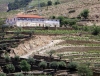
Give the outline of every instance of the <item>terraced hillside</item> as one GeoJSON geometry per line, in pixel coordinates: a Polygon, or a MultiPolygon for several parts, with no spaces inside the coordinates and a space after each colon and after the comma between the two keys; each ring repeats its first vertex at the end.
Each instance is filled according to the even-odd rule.
{"type": "Polygon", "coordinates": [[[79,63],[87,63],[85,64],[89,63],[92,68],[93,66],[94,68],[95,64],[100,64],[100,41],[97,39],[91,39],[91,37],[87,37],[81,36],[82,37],[78,36],[67,35],[63,36],[60,36],[61,41],[62,40],[66,40],[62,42],[61,43],[48,48],[45,48],[39,51],[39,55],[43,55],[47,56],[45,55],[49,56],[48,52],[53,51],[55,51],[53,54],[54,57],[60,57],[61,55],[61,59],[64,60],[69,61],[67,62],[72,61],[79,63]]]}

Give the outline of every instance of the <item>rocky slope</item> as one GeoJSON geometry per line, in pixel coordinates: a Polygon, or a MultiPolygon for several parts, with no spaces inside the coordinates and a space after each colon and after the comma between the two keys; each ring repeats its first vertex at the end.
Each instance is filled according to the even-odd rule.
{"type": "MultiPolygon", "coordinates": [[[[52,36],[44,36],[38,35],[40,36],[34,36],[33,38],[26,40],[23,44],[22,42],[19,46],[18,44],[18,47],[14,48],[13,47],[14,53],[13,54],[13,52],[9,55],[14,56],[14,54],[15,52],[15,54],[20,56],[24,55],[28,53],[39,48],[41,48],[51,42],[54,37],[52,36]]],[[[34,52],[35,52],[36,51],[34,51],[34,52]]]]}

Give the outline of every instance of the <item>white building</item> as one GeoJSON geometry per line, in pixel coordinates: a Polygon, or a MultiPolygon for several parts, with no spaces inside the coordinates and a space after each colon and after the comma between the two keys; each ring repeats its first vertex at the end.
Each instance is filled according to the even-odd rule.
{"type": "Polygon", "coordinates": [[[16,16],[15,17],[6,19],[6,24],[10,26],[24,27],[43,27],[47,26],[52,27],[60,27],[60,23],[59,20],[55,19],[46,19],[40,16],[36,15],[28,15],[22,14],[24,15],[21,14],[16,16]]]}

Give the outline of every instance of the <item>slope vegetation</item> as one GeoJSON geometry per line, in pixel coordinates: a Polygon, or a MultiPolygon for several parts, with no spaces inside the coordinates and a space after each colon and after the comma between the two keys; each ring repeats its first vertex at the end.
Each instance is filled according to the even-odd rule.
{"type": "Polygon", "coordinates": [[[90,15],[93,15],[91,16],[98,14],[99,14],[100,10],[99,6],[100,7],[99,3],[100,5],[100,1],[96,0],[95,1],[93,0],[70,0],[72,1],[67,1],[64,3],[58,4],[60,5],[55,5],[47,7],[39,8],[42,10],[35,10],[35,12],[33,8],[33,11],[28,14],[38,14],[39,11],[41,15],[47,17],[53,16],[57,16],[61,15],[69,17],[75,17],[80,14],[81,11],[85,9],[89,9],[90,13],[90,15]]]}
{"type": "Polygon", "coordinates": [[[13,2],[15,0],[0,0],[0,12],[5,11],[7,11],[7,6],[9,2],[13,2]]]}

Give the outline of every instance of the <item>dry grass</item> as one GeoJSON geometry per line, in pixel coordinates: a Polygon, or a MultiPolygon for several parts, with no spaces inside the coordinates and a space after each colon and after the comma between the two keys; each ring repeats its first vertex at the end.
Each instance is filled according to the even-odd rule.
{"type": "MultiPolygon", "coordinates": [[[[46,17],[55,16],[53,15],[57,16],[61,15],[69,17],[77,17],[75,16],[79,15],[80,12],[85,9],[89,9],[90,11],[90,15],[93,15],[98,13],[99,11],[100,13],[100,7],[99,9],[100,4],[99,6],[100,2],[100,1],[96,0],[95,1],[93,0],[89,1],[91,0],[79,0],[69,1],[67,0],[66,2],[58,5],[48,6],[50,7],[45,7],[41,8],[41,15],[46,17]],[[68,12],[72,10],[75,10],[75,12],[71,13],[68,12]]],[[[32,12],[29,14],[37,14],[38,11],[39,13],[38,9],[37,11],[32,12]]]]}

